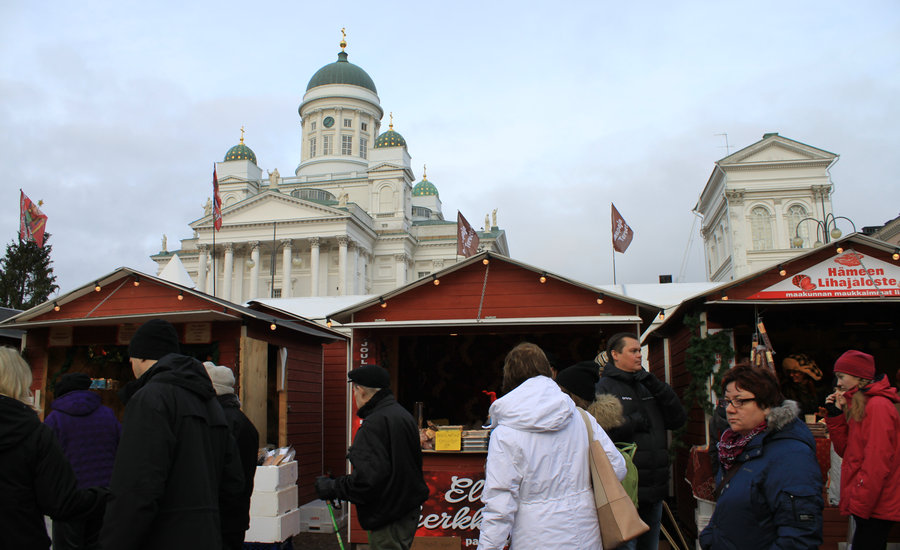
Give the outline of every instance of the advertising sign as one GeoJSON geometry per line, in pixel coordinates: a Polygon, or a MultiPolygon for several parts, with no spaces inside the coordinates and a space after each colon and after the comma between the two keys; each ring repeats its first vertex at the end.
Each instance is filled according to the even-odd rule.
{"type": "Polygon", "coordinates": [[[749,299],[810,299],[833,298],[885,297],[900,297],[900,266],[895,265],[852,250],[848,251],[815,265],[781,281],[749,297],[749,299]]]}
{"type": "Polygon", "coordinates": [[[424,470],[423,474],[431,496],[423,505],[417,531],[415,537],[459,537],[464,548],[477,546],[483,505],[480,500],[484,483],[484,469],[453,472],[424,470]]]}

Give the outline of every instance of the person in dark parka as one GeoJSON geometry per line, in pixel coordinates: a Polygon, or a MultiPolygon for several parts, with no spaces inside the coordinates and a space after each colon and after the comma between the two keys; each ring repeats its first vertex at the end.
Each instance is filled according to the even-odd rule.
{"type": "Polygon", "coordinates": [[[110,487],[114,497],[107,507],[101,538],[102,547],[107,550],[160,549],[220,550],[223,545],[221,517],[226,516],[239,504],[243,488],[243,479],[237,448],[229,429],[227,420],[203,365],[195,359],[179,354],[178,333],[172,324],[159,319],[148,321],[136,331],[129,346],[129,355],[137,380],[126,386],[120,394],[126,402],[122,434],[110,487]]]}
{"type": "MultiPolygon", "coordinates": [[[[85,372],[63,374],[54,386],[55,398],[51,404],[52,409],[44,423],[52,429],[74,471],[78,488],[97,487],[108,487],[121,432],[121,426],[112,409],[101,404],[101,398],[98,393],[90,391],[91,379],[85,372]]],[[[99,536],[103,516],[99,514],[90,521],[54,521],[52,525],[53,550],[86,550],[99,548],[99,536]]]]}
{"type": "Polygon", "coordinates": [[[669,473],[669,460],[667,430],[677,429],[684,425],[687,417],[683,406],[672,388],[642,367],[640,343],[636,335],[628,333],[618,333],[609,338],[607,349],[610,361],[605,367],[596,388],[598,394],[608,394],[616,396],[622,402],[624,421],[620,426],[608,430],[608,434],[614,442],[636,443],[637,447],[633,461],[638,471],[638,509],[641,519],[651,527],[650,531],[626,543],[623,548],[643,550],[657,548],[662,510],[662,502],[668,493],[669,473]]]}
{"type": "Polygon", "coordinates": [[[347,500],[355,504],[360,525],[369,532],[369,545],[372,550],[410,548],[420,516],[421,505],[428,497],[429,491],[422,474],[422,457],[418,429],[410,413],[396,402],[389,388],[390,376],[386,370],[377,365],[365,365],[348,372],[349,381],[353,384],[353,395],[358,409],[357,414],[363,421],[346,456],[354,467],[351,474],[335,479],[322,476],[316,479],[315,488],[319,498],[347,500]]]}
{"type": "Polygon", "coordinates": [[[31,370],[22,357],[12,348],[0,346],[0,496],[0,550],[37,549],[49,549],[51,541],[47,534],[44,516],[49,516],[55,521],[93,518],[102,515],[102,508],[109,492],[101,488],[78,489],[75,475],[51,429],[40,421],[35,411],[26,403],[30,400],[31,370]]]}
{"type": "Polygon", "coordinates": [[[242,550],[246,530],[249,528],[249,512],[259,449],[259,433],[250,420],[240,409],[241,405],[239,398],[234,392],[235,379],[232,370],[226,366],[218,366],[208,361],[203,363],[216,391],[217,399],[222,407],[229,424],[231,433],[237,444],[244,477],[244,484],[239,507],[234,508],[234,514],[228,517],[223,513],[224,548],[231,550],[242,550]]]}

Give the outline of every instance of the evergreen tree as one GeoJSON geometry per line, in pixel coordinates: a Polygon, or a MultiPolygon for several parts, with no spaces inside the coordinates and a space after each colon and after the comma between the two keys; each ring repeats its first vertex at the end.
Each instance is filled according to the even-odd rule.
{"type": "Polygon", "coordinates": [[[46,232],[43,247],[38,247],[34,241],[23,242],[16,240],[7,245],[5,257],[0,260],[0,306],[16,309],[27,310],[46,301],[59,287],[55,283],[56,277],[53,273],[50,256],[53,247],[48,244],[50,234],[46,232]]]}

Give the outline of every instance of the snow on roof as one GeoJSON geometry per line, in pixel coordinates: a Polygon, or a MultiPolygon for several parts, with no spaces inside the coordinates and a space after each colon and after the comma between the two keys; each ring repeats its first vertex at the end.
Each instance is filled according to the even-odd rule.
{"type": "Polygon", "coordinates": [[[376,295],[349,295],[343,296],[296,297],[290,298],[270,298],[256,299],[252,301],[312,320],[325,320],[330,314],[344,309],[373,298],[376,295]]]}
{"type": "Polygon", "coordinates": [[[694,282],[692,283],[635,283],[611,285],[596,285],[597,287],[610,292],[616,293],[666,309],[679,305],[686,299],[705,292],[721,284],[714,282],[694,282]]]}

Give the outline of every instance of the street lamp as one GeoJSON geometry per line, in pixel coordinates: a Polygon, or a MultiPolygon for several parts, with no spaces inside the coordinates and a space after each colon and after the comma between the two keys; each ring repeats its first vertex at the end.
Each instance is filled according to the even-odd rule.
{"type": "Polygon", "coordinates": [[[836,225],[836,219],[844,219],[850,223],[856,233],[856,228],[854,222],[848,218],[843,216],[835,216],[831,213],[827,213],[825,217],[824,221],[811,217],[805,218],[799,221],[795,229],[795,236],[792,240],[792,244],[797,248],[801,248],[803,244],[803,239],[799,234],[800,225],[806,221],[811,220],[817,222],[817,239],[819,238],[821,230],[821,240],[817,240],[814,246],[818,247],[825,243],[829,243],[832,239],[837,240],[842,236],[842,232],[836,225]]]}

